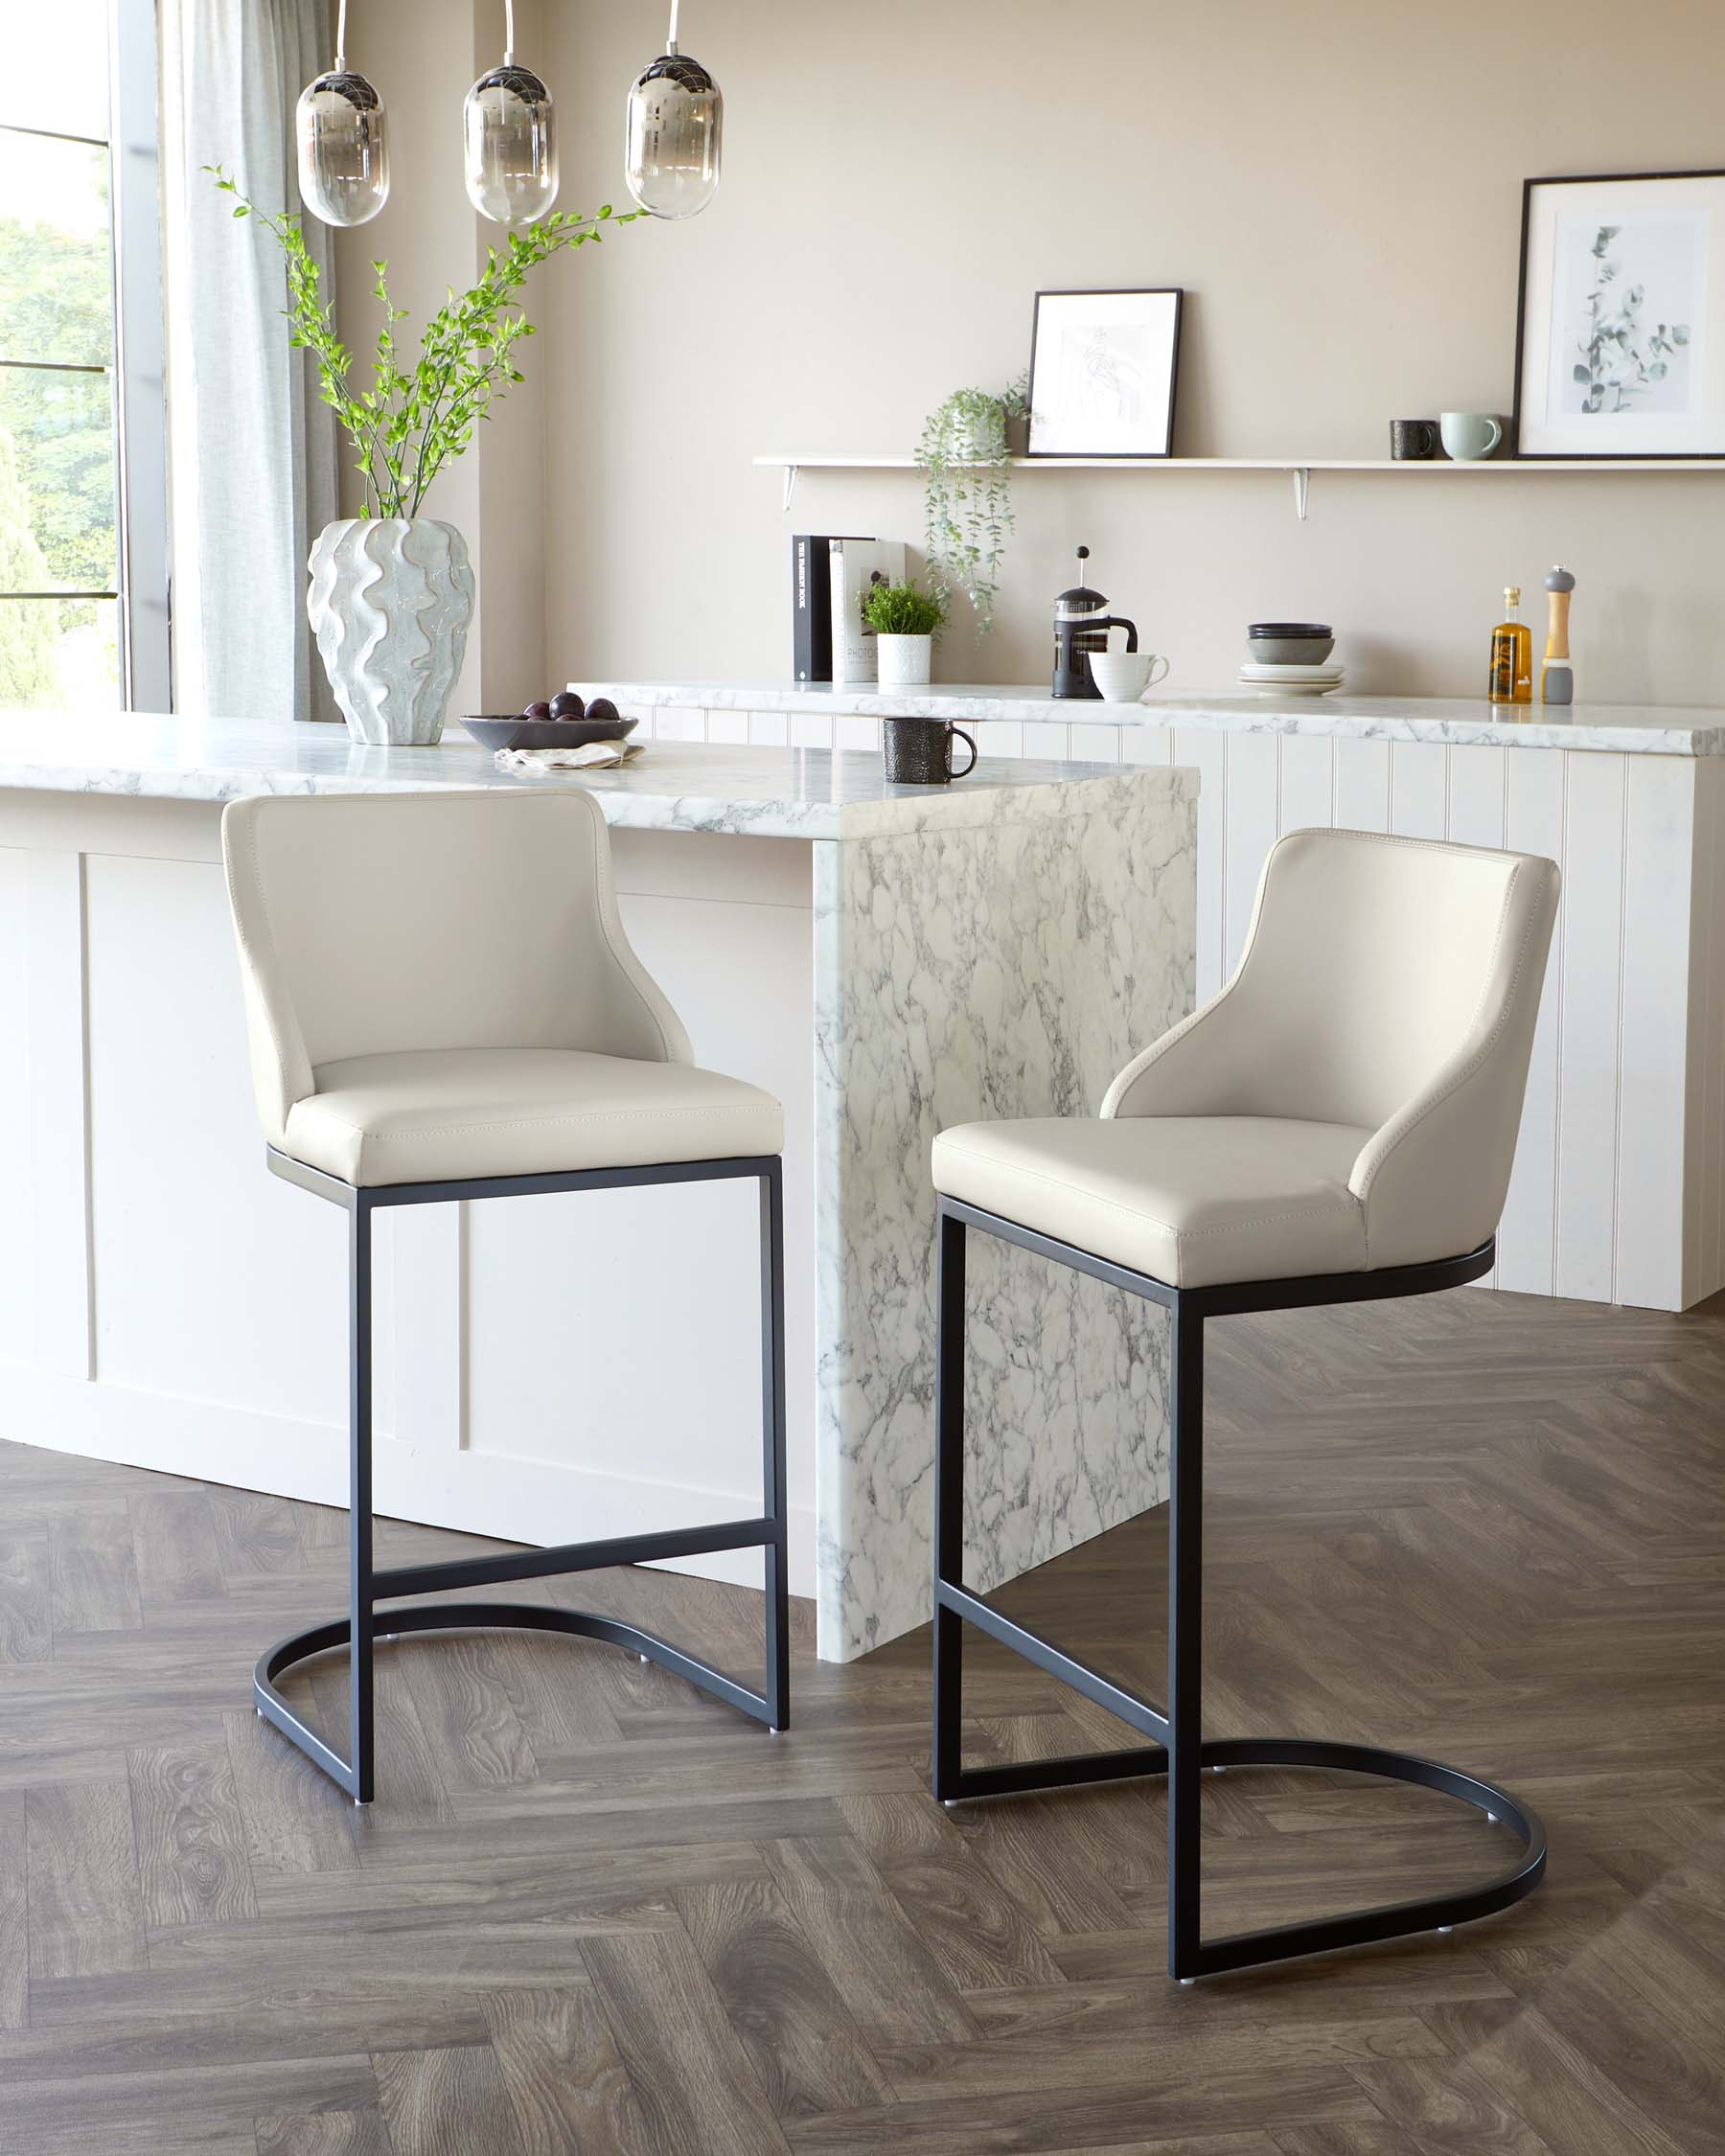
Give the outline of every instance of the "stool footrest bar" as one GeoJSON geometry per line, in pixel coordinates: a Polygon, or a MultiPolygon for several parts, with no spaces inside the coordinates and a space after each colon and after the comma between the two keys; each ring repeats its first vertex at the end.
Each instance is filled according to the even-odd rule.
{"type": "MultiPolygon", "coordinates": [[[[936,1580],[936,1601],[1040,1668],[1068,1685],[1160,1745],[1165,1742],[1169,1724],[1163,1712],[1035,1633],[1004,1617],[969,1590],[946,1580],[936,1580]]],[[[1146,1767],[1142,1772],[1162,1771],[1146,1767]]]]}
{"type": "Polygon", "coordinates": [[[775,1546],[784,1540],[783,1526],[770,1519],[759,1518],[697,1526],[426,1565],[378,1570],[374,1573],[374,1594],[379,1597],[412,1595],[644,1563],[744,1548],[775,1546]]]}

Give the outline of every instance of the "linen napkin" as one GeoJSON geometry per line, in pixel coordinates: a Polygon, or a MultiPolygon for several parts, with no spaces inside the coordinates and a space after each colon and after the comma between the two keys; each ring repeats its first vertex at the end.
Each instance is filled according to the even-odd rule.
{"type": "Polygon", "coordinates": [[[501,770],[526,773],[563,769],[594,769],[614,768],[635,761],[643,752],[645,744],[620,739],[592,742],[568,747],[500,749],[494,754],[496,767],[501,770]]]}

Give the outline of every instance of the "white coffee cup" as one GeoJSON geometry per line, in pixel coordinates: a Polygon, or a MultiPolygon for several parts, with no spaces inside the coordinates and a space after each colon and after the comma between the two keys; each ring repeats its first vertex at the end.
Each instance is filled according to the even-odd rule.
{"type": "Polygon", "coordinates": [[[1092,653],[1090,656],[1091,671],[1105,701],[1135,702],[1148,687],[1165,677],[1170,663],[1165,656],[1142,652],[1133,653],[1092,653]]]}
{"type": "Polygon", "coordinates": [[[1440,417],[1440,436],[1445,452],[1454,461],[1478,461],[1493,455],[1503,441],[1503,428],[1499,420],[1491,414],[1472,412],[1443,412],[1440,417]]]}

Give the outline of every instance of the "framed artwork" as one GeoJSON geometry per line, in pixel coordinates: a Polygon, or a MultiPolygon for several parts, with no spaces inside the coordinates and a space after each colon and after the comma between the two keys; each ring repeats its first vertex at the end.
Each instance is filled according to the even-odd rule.
{"type": "Polygon", "coordinates": [[[1146,290],[1039,291],[1036,295],[1030,369],[1028,451],[1031,457],[1165,457],[1170,454],[1183,293],[1181,288],[1146,290]]]}
{"type": "Polygon", "coordinates": [[[1526,457],[1591,458],[1711,457],[1725,455],[1725,172],[1532,179],[1524,183],[1514,419],[1517,454],[1526,457]]]}

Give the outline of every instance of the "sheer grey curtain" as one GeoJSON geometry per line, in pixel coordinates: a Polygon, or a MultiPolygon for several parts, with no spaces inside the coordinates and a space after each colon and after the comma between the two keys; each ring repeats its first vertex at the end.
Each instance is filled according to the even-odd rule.
{"type": "MultiPolygon", "coordinates": [[[[298,208],[291,117],[300,89],[330,62],[327,0],[161,0],[164,242],[168,333],[175,707],[194,714],[304,720],[336,717],[305,617],[306,562],[312,538],[337,512],[337,430],[307,355],[288,347],[287,280],[278,246],[255,220],[238,220],[203,167],[222,164],[262,209],[298,208]]],[[[332,292],[333,262],[328,228],[308,218],[305,234],[332,292]]]]}

